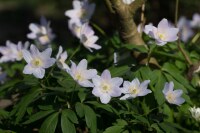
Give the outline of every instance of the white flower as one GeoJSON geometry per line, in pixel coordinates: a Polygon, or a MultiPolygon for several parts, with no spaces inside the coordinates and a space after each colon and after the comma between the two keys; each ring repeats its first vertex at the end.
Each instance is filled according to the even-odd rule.
{"type": "Polygon", "coordinates": [[[192,116],[196,121],[200,121],[200,108],[196,108],[195,105],[193,108],[189,108],[189,110],[192,116]]]}
{"type": "Polygon", "coordinates": [[[37,78],[43,79],[42,78],[44,77],[45,73],[45,69],[50,67],[51,66],[55,63],[55,59],[54,58],[50,58],[52,51],[52,49],[50,48],[48,48],[42,52],[41,52],[33,45],[32,44],[30,48],[30,52],[27,50],[23,50],[23,56],[25,60],[28,64],[24,67],[23,73],[26,74],[32,74],[37,78]]]}
{"type": "Polygon", "coordinates": [[[31,33],[27,34],[27,36],[30,40],[31,39],[38,41],[40,44],[45,45],[50,43],[55,37],[55,36],[52,32],[52,28],[51,30],[50,25],[49,21],[48,23],[46,19],[42,17],[41,20],[41,24],[39,25],[40,24],[31,23],[29,26],[30,31],[31,29],[31,33]]]}
{"type": "Polygon", "coordinates": [[[147,95],[147,94],[152,92],[151,90],[147,89],[148,83],[149,85],[150,80],[145,80],[144,82],[140,83],[140,82],[137,78],[135,79],[131,82],[127,81],[124,81],[122,91],[123,95],[124,93],[125,95],[119,99],[121,100],[125,100],[130,98],[134,98],[139,96],[143,96],[147,95]]]}
{"type": "Polygon", "coordinates": [[[183,92],[181,89],[176,90],[172,90],[174,89],[174,83],[172,82],[168,82],[170,83],[166,83],[164,87],[163,91],[162,91],[165,96],[165,99],[171,104],[179,105],[179,106],[186,101],[181,97],[181,96],[183,92]]]}
{"type": "Polygon", "coordinates": [[[28,49],[28,48],[30,44],[29,42],[25,42],[24,46],[23,47],[22,42],[18,42],[18,43],[16,47],[17,48],[13,50],[13,53],[16,60],[19,61],[23,59],[23,56],[22,51],[28,49]]]}
{"type": "Polygon", "coordinates": [[[200,28],[200,14],[195,13],[193,16],[193,18],[191,22],[191,26],[195,28],[200,28]]]}
{"type": "Polygon", "coordinates": [[[77,64],[77,67],[75,63],[71,61],[71,65],[72,63],[70,70],[68,72],[76,82],[80,85],[84,87],[92,87],[94,86],[91,81],[88,81],[97,75],[97,73],[96,69],[91,69],[87,70],[87,61],[86,59],[82,59],[78,65],[77,64]]]}
{"type": "Polygon", "coordinates": [[[100,101],[105,104],[107,104],[111,99],[111,97],[117,97],[121,95],[121,91],[120,87],[121,83],[122,85],[123,79],[118,77],[112,78],[111,79],[111,75],[109,71],[108,70],[104,70],[102,74],[100,75],[102,76],[98,76],[98,75],[92,79],[94,86],[92,93],[93,94],[98,97],[100,97],[100,101]]]}
{"type": "Polygon", "coordinates": [[[151,37],[155,39],[157,44],[158,45],[162,46],[166,44],[168,42],[172,42],[177,40],[178,38],[177,34],[179,31],[179,29],[177,28],[172,27],[172,25],[170,25],[167,19],[163,19],[159,22],[158,27],[158,28],[155,27],[150,25],[146,25],[144,31],[147,34],[151,37]]]}
{"type": "Polygon", "coordinates": [[[136,0],[122,0],[124,4],[127,4],[128,5],[135,1],[136,0]]]}
{"type": "Polygon", "coordinates": [[[79,20],[70,19],[68,22],[68,26],[73,35],[80,39],[80,36],[82,24],[79,20]]]}
{"type": "Polygon", "coordinates": [[[26,42],[23,47],[22,42],[18,42],[18,44],[17,45],[9,41],[6,41],[6,46],[1,46],[0,48],[0,52],[2,55],[2,57],[0,59],[0,63],[4,62],[13,61],[17,60],[18,61],[22,60],[23,56],[22,55],[22,50],[27,49],[29,45],[29,44],[30,43],[26,42]]]}
{"type": "Polygon", "coordinates": [[[6,78],[7,75],[4,71],[3,73],[1,66],[0,68],[0,84],[3,84],[6,78]]]}
{"type": "Polygon", "coordinates": [[[78,1],[80,0],[73,0],[73,8],[75,9],[67,10],[65,13],[65,15],[69,17],[70,19],[74,19],[79,20],[83,23],[86,22],[88,22],[93,14],[95,9],[95,4],[93,3],[91,4],[87,1],[89,0],[78,1]]]}
{"type": "Polygon", "coordinates": [[[93,52],[92,48],[97,50],[100,49],[102,49],[100,48],[102,47],[97,44],[96,43],[97,39],[98,41],[98,36],[94,35],[94,31],[93,30],[88,24],[89,23],[86,23],[82,25],[80,33],[80,41],[84,46],[86,48],[91,52],[93,52]]]}
{"type": "Polygon", "coordinates": [[[59,68],[64,70],[69,71],[69,67],[65,62],[68,56],[66,51],[64,52],[63,53],[63,49],[60,45],[59,48],[59,50],[57,56],[56,54],[56,58],[57,62],[56,60],[57,65],[59,68]]]}
{"type": "Polygon", "coordinates": [[[0,52],[2,55],[2,57],[0,59],[0,63],[12,61],[15,61],[15,56],[14,58],[13,50],[16,49],[16,45],[15,45],[11,43],[9,42],[11,41],[6,41],[6,46],[1,46],[0,48],[0,52]]]}
{"type": "Polygon", "coordinates": [[[189,20],[188,20],[184,17],[180,17],[180,18],[177,25],[180,30],[180,37],[183,42],[187,42],[189,38],[193,36],[194,32],[192,31],[191,26],[189,20]]]}

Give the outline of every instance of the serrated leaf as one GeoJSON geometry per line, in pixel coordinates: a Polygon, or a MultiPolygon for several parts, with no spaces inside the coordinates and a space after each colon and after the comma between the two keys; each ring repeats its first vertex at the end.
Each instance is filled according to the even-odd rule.
{"type": "Polygon", "coordinates": [[[38,120],[45,117],[46,116],[47,116],[52,113],[56,111],[53,110],[48,110],[50,111],[41,111],[29,117],[29,120],[26,121],[22,124],[29,124],[38,120]]]}
{"type": "Polygon", "coordinates": [[[97,131],[97,125],[96,114],[93,110],[93,109],[86,105],[82,106],[84,107],[84,111],[86,123],[89,128],[90,128],[91,132],[92,133],[96,133],[97,131]]]}
{"type": "Polygon", "coordinates": [[[58,121],[59,112],[55,112],[57,113],[54,113],[51,115],[46,119],[45,120],[42,124],[40,129],[39,132],[40,133],[55,133],[56,128],[58,121]]]}
{"type": "Polygon", "coordinates": [[[74,124],[71,122],[70,121],[68,116],[69,114],[67,113],[70,113],[65,110],[62,111],[61,120],[61,124],[62,132],[65,133],[70,133],[68,132],[72,133],[76,133],[76,130],[74,124]]]}

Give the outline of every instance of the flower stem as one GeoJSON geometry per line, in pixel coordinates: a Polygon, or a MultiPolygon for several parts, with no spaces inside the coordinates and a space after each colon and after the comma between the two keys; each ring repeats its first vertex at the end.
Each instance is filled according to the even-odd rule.
{"type": "Polygon", "coordinates": [[[81,48],[81,44],[79,44],[79,45],[72,54],[72,55],[68,58],[67,65],[69,62],[76,54],[80,49],[81,48]]]}
{"type": "Polygon", "coordinates": [[[71,97],[71,101],[70,99],[71,102],[69,103],[72,103],[74,94],[75,88],[76,90],[77,83],[75,83],[71,97]]]}
{"type": "MultiPolygon", "coordinates": [[[[178,33],[178,48],[179,50],[182,54],[187,62],[190,66],[193,64],[191,60],[185,51],[181,46],[180,41],[180,33],[178,33]]],[[[179,0],[176,0],[176,4],[175,15],[175,25],[177,28],[178,16],[178,12],[179,4],[179,0]]]]}

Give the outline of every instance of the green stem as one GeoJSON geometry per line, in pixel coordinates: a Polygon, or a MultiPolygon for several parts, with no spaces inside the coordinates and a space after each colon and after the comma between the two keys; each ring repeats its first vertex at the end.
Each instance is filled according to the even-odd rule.
{"type": "Polygon", "coordinates": [[[157,46],[158,45],[156,45],[151,48],[150,46],[148,55],[147,60],[147,64],[146,64],[148,67],[152,53],[157,46]]]}
{"type": "Polygon", "coordinates": [[[154,54],[168,57],[179,60],[183,61],[185,60],[178,57],[171,54],[168,54],[164,52],[160,51],[154,51],[154,54]]]}
{"type": "Polygon", "coordinates": [[[71,101],[70,99],[71,102],[69,103],[72,103],[74,94],[77,84],[78,83],[75,83],[71,97],[71,101]]]}
{"type": "MultiPolygon", "coordinates": [[[[189,57],[185,51],[181,46],[180,41],[180,33],[178,33],[178,37],[179,35],[178,40],[178,48],[179,50],[182,54],[187,62],[191,67],[192,63],[192,62],[189,57]]],[[[176,0],[176,4],[175,15],[175,24],[177,28],[178,15],[179,1],[180,0],[176,0]]]]}
{"type": "Polygon", "coordinates": [[[106,33],[96,24],[92,22],[90,22],[95,29],[100,32],[103,36],[107,37],[106,33]]]}
{"type": "Polygon", "coordinates": [[[72,54],[72,55],[68,58],[67,65],[69,62],[76,54],[80,49],[81,48],[81,44],[79,44],[79,45],[72,54]]]}

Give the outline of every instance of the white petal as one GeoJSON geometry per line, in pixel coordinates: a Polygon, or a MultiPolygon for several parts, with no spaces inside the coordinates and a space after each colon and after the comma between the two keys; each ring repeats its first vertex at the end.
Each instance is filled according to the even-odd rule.
{"type": "Polygon", "coordinates": [[[95,69],[91,69],[84,71],[83,75],[85,78],[86,79],[90,79],[94,78],[97,74],[97,70],[95,69]]]}
{"type": "Polygon", "coordinates": [[[37,37],[38,36],[34,33],[29,33],[28,35],[27,33],[27,38],[32,39],[36,39],[37,37]]]}
{"type": "Polygon", "coordinates": [[[173,92],[176,97],[180,97],[183,93],[183,91],[179,89],[180,90],[174,90],[173,92]]]}
{"type": "Polygon", "coordinates": [[[29,28],[32,32],[37,33],[41,32],[40,31],[40,29],[37,24],[31,23],[29,26],[29,28]]]}
{"type": "Polygon", "coordinates": [[[115,87],[111,89],[113,90],[108,94],[113,97],[117,97],[121,95],[122,91],[121,92],[121,88],[113,86],[115,87]]]}
{"type": "Polygon", "coordinates": [[[97,75],[93,78],[92,79],[93,84],[97,87],[100,86],[102,81],[100,76],[97,75]]]}
{"type": "Polygon", "coordinates": [[[78,65],[77,64],[77,69],[80,70],[86,70],[87,68],[87,60],[86,59],[82,59],[78,65]]]}
{"type": "Polygon", "coordinates": [[[128,94],[123,96],[119,99],[121,100],[125,100],[130,98],[130,94],[129,96],[128,94]]]}
{"type": "Polygon", "coordinates": [[[80,85],[84,87],[94,87],[94,86],[89,80],[85,80],[78,83],[80,84],[80,85]]]}
{"type": "Polygon", "coordinates": [[[111,75],[109,70],[106,69],[106,71],[105,69],[101,75],[101,79],[102,78],[106,80],[110,80],[111,79],[111,75]]]}
{"type": "Polygon", "coordinates": [[[107,94],[104,94],[100,96],[100,101],[105,104],[109,103],[110,99],[111,101],[111,96],[107,94]]]}
{"type": "Polygon", "coordinates": [[[168,82],[170,83],[165,83],[165,85],[163,91],[162,91],[165,95],[169,92],[173,91],[174,86],[173,82],[168,82]]]}
{"type": "Polygon", "coordinates": [[[60,56],[63,50],[62,46],[59,46],[59,50],[56,56],[56,58],[57,60],[60,56]]]}
{"type": "Polygon", "coordinates": [[[33,75],[37,78],[43,79],[42,78],[44,77],[45,73],[45,69],[41,68],[37,68],[33,70],[33,75]]]}
{"type": "Polygon", "coordinates": [[[96,96],[97,97],[99,97],[104,94],[100,91],[100,89],[96,87],[94,87],[92,91],[92,94],[96,96]]]}
{"type": "Polygon", "coordinates": [[[22,53],[23,53],[23,57],[27,63],[30,63],[32,60],[33,59],[29,51],[27,50],[23,50],[22,53]]]}
{"type": "Polygon", "coordinates": [[[145,81],[141,83],[139,87],[141,88],[139,89],[146,89],[148,85],[150,82],[150,80],[145,80],[145,81]]]}
{"type": "Polygon", "coordinates": [[[173,104],[179,105],[179,106],[185,102],[185,99],[184,99],[180,97],[176,99],[173,104]]]}
{"type": "Polygon", "coordinates": [[[40,53],[36,46],[32,44],[30,47],[30,49],[32,56],[36,57],[36,56],[40,55],[40,53]]]}
{"type": "Polygon", "coordinates": [[[30,67],[32,66],[28,64],[24,67],[23,73],[26,74],[32,74],[34,69],[35,68],[30,67]]]}
{"type": "Polygon", "coordinates": [[[56,60],[54,58],[50,58],[48,59],[43,61],[43,66],[41,67],[45,68],[48,68],[52,66],[55,62],[56,60]]]}
{"type": "Polygon", "coordinates": [[[169,27],[168,20],[164,18],[164,19],[161,20],[158,25],[158,31],[164,31],[168,29],[169,27]]]}
{"type": "Polygon", "coordinates": [[[50,58],[50,57],[52,53],[52,48],[48,48],[44,50],[41,54],[41,55],[43,59],[47,59],[50,58]]]}
{"type": "Polygon", "coordinates": [[[116,78],[112,78],[111,81],[114,86],[118,86],[118,87],[123,83],[123,79],[118,77],[114,77],[116,78]]]}

